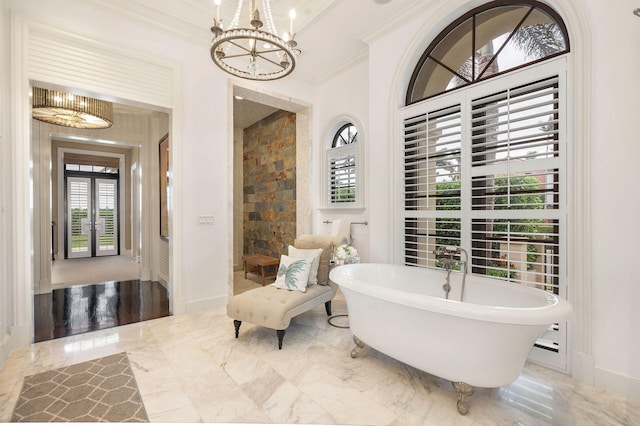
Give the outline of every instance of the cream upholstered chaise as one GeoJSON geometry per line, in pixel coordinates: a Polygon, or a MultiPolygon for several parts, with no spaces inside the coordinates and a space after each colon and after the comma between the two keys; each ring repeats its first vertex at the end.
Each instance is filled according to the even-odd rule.
{"type": "Polygon", "coordinates": [[[341,244],[345,241],[340,237],[319,235],[304,235],[297,238],[294,243],[294,247],[301,249],[323,249],[320,257],[317,276],[318,284],[307,286],[305,292],[283,289],[270,285],[250,290],[230,298],[227,307],[227,315],[234,320],[235,335],[238,339],[240,326],[243,321],[276,330],[279,350],[281,349],[285,331],[290,324],[291,319],[324,303],[327,315],[331,316],[331,302],[338,289],[337,285],[329,281],[329,264],[334,246],[341,244]]]}

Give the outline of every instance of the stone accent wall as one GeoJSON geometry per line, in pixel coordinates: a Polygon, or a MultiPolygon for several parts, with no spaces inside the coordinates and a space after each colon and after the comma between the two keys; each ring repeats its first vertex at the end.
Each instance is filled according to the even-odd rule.
{"type": "Polygon", "coordinates": [[[296,234],[296,114],[281,110],[245,129],[243,137],[243,186],[244,190],[243,217],[243,246],[244,254],[262,254],[277,257],[286,253],[289,244],[293,244],[296,234]]]}

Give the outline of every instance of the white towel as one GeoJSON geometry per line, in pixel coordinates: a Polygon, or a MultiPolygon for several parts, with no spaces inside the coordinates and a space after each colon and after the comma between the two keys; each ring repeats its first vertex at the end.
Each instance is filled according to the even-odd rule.
{"type": "Polygon", "coordinates": [[[344,220],[333,220],[332,225],[331,234],[334,236],[339,236],[346,240],[346,244],[350,244],[351,239],[350,230],[351,222],[344,220]]]}

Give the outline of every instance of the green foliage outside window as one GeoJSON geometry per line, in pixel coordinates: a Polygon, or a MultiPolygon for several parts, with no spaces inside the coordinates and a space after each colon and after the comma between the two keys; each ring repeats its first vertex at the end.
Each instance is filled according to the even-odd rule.
{"type": "MultiPolygon", "coordinates": [[[[540,188],[540,182],[533,176],[522,175],[524,176],[500,177],[495,177],[493,185],[495,192],[493,206],[494,210],[531,209],[544,209],[544,196],[537,192],[540,188]],[[506,194],[508,187],[511,195],[506,194]]],[[[499,235],[508,231],[512,234],[519,234],[521,238],[535,240],[536,235],[551,233],[551,226],[546,224],[540,219],[521,219],[515,224],[503,219],[492,220],[494,234],[499,235]]],[[[437,182],[436,186],[438,197],[436,203],[436,210],[459,210],[460,181],[437,182]]],[[[436,226],[437,231],[436,246],[459,246],[460,219],[437,219],[436,226]]],[[[495,241],[491,246],[492,251],[497,254],[494,259],[487,261],[486,274],[492,276],[514,279],[516,274],[514,264],[507,265],[507,259],[499,257],[500,243],[495,241]]],[[[532,269],[539,254],[535,244],[527,244],[527,252],[528,269],[532,269]]]]}

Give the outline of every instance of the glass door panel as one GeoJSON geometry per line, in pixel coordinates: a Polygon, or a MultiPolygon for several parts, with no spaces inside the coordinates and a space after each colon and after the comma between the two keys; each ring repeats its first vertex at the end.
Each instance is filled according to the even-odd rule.
{"type": "Polygon", "coordinates": [[[91,213],[92,209],[91,202],[91,178],[67,177],[67,258],[92,257],[92,224],[91,213]]]}
{"type": "Polygon", "coordinates": [[[96,243],[96,256],[114,255],[118,254],[118,242],[117,225],[118,221],[117,198],[117,185],[118,181],[113,179],[97,179],[95,180],[96,194],[96,212],[95,225],[96,243]]]}

